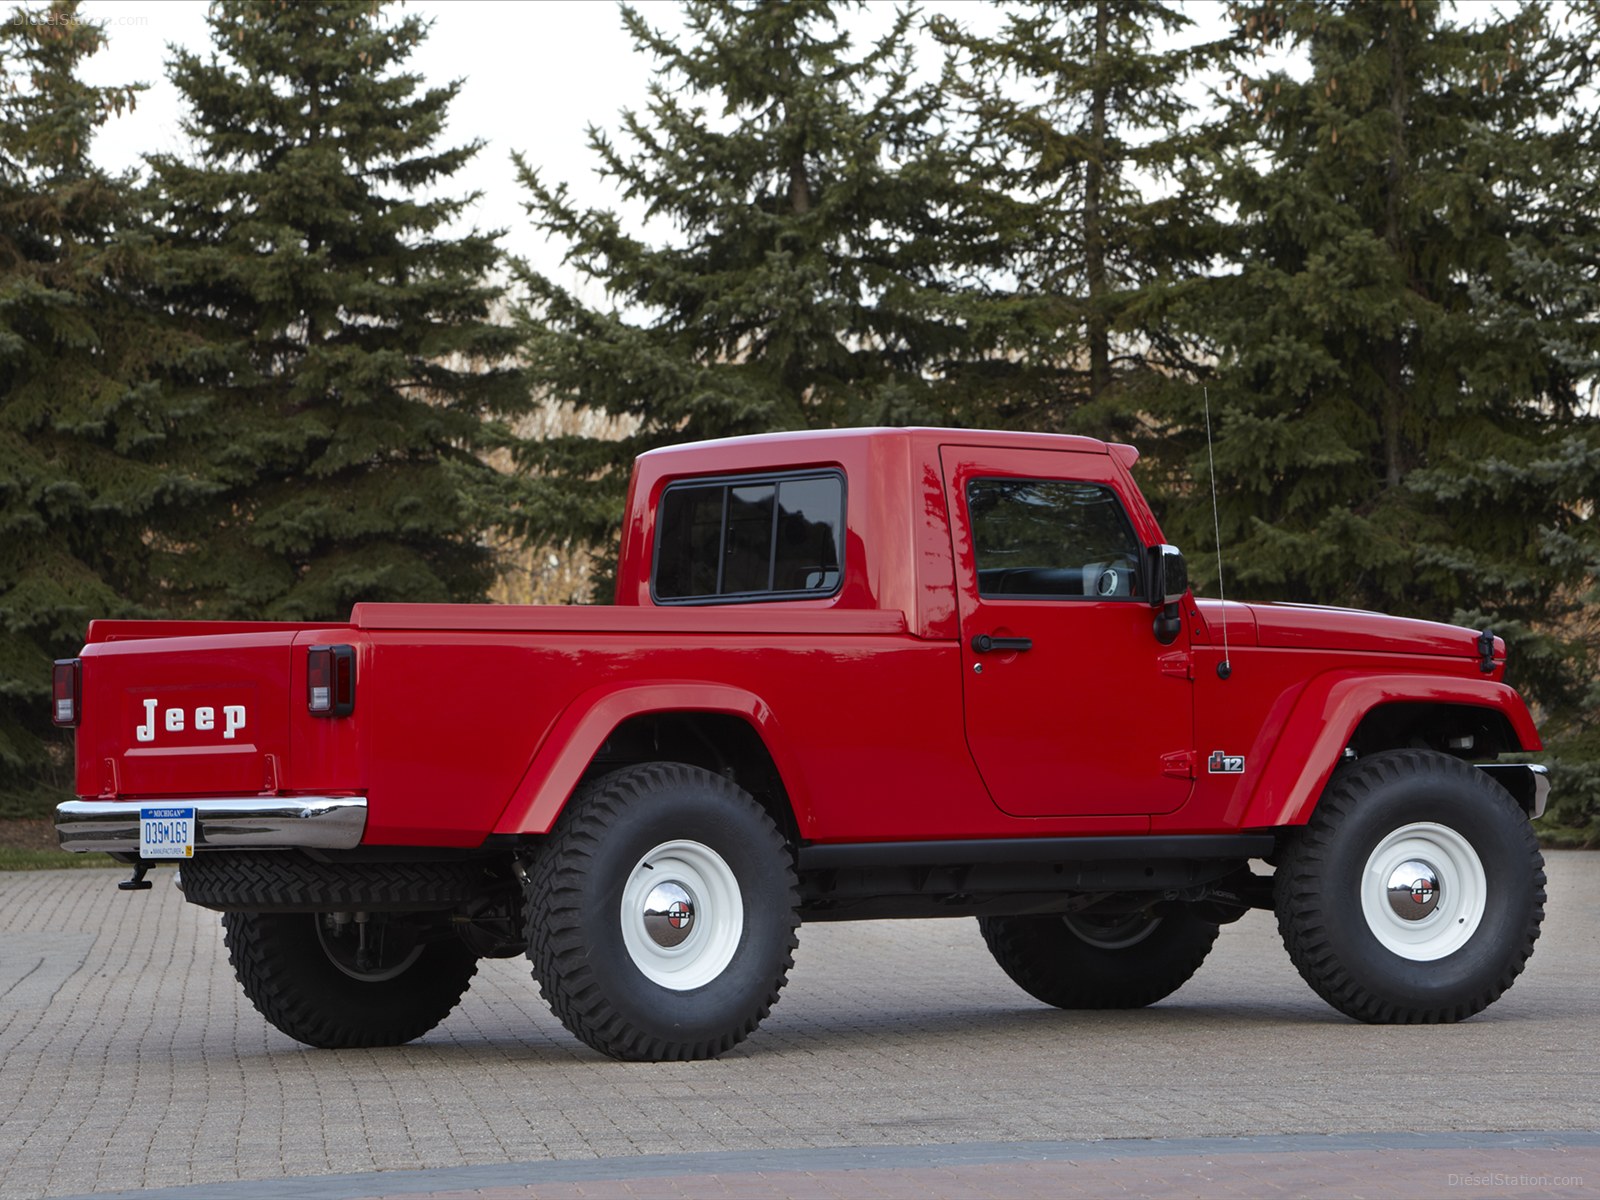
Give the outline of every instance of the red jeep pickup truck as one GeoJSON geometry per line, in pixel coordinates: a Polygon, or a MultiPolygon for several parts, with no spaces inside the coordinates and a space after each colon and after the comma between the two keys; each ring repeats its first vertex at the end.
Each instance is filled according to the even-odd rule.
{"type": "Polygon", "coordinates": [[[1133,1007],[1162,999],[1196,972],[1225,921],[1273,907],[1292,960],[1315,990],[1344,1013],[1371,1022],[1453,1022],[1491,1004],[1524,968],[1543,920],[1544,869],[1529,823],[1545,806],[1544,769],[1496,758],[1541,747],[1525,704],[1503,681],[1504,642],[1485,632],[1343,610],[1199,602],[1130,474],[1134,449],[1073,437],[928,429],[877,429],[779,435],[676,447],[643,455],[633,476],[613,607],[542,607],[358,604],[344,624],[95,621],[80,658],[56,664],[56,720],[76,728],[76,799],[58,809],[61,844],[135,863],[133,889],[153,862],[175,859],[187,900],[220,911],[237,978],[264,1017],[296,1040],[327,1047],[397,1044],[423,1035],[451,1012],[483,957],[528,954],[545,998],[574,1035],[607,1055],[646,1060],[708,1058],[749,1036],[779,997],[803,920],[974,915],[999,966],[1035,998],[1066,1008],[1133,1007]]]}

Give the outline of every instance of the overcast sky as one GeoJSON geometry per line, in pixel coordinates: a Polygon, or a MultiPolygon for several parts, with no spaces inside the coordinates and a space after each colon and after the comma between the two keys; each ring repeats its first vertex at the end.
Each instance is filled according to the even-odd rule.
{"type": "MultiPolygon", "coordinates": [[[[488,144],[448,187],[448,194],[484,193],[466,220],[481,229],[505,229],[502,246],[546,271],[557,271],[564,247],[548,245],[529,227],[509,159],[518,150],[551,182],[566,181],[583,203],[618,208],[615,198],[593,174],[594,158],[585,145],[585,128],[591,123],[614,129],[619,109],[644,107],[653,60],[634,51],[614,3],[603,0],[421,0],[397,9],[433,21],[431,32],[409,63],[431,83],[460,78],[464,86],[450,109],[445,145],[481,138],[488,144]]],[[[85,66],[84,77],[95,84],[148,83],[133,113],[111,121],[97,137],[93,157],[113,171],[136,167],[144,153],[186,153],[180,98],[164,74],[171,44],[211,54],[206,0],[86,0],[81,10],[86,19],[106,23],[109,44],[85,66]]],[[[848,20],[859,45],[883,31],[893,19],[893,4],[874,4],[848,20]]],[[[974,0],[951,0],[926,7],[993,24],[995,10],[974,0]]],[[[677,4],[671,0],[645,0],[639,6],[659,28],[681,29],[677,4]]]]}
{"type": "MultiPolygon", "coordinates": [[[[548,183],[567,182],[580,204],[618,209],[625,219],[638,218],[594,174],[595,159],[586,147],[585,130],[590,123],[615,131],[620,109],[643,109],[655,61],[636,51],[624,30],[615,0],[412,0],[390,10],[431,20],[431,32],[407,64],[431,84],[460,79],[463,87],[450,109],[443,146],[484,139],[479,155],[441,190],[449,196],[483,193],[463,222],[481,230],[505,230],[501,246],[571,288],[578,284],[560,264],[565,245],[547,243],[529,224],[509,156],[520,151],[548,183]]],[[[165,74],[173,44],[211,56],[207,0],[84,0],[81,15],[106,26],[108,47],[85,64],[84,78],[96,84],[147,83],[132,113],[113,120],[97,136],[93,157],[111,171],[136,168],[146,152],[186,153],[189,146],[179,127],[183,105],[165,74]]],[[[1004,13],[983,0],[921,0],[920,11],[948,15],[979,31],[997,30],[1004,13]]],[[[860,11],[839,10],[857,46],[865,45],[891,27],[897,5],[886,0],[872,0],[860,11]]],[[[1223,0],[1190,0],[1183,9],[1197,24],[1186,40],[1220,36],[1225,26],[1223,0]]],[[[678,0],[640,0],[636,5],[659,29],[682,29],[678,0]]],[[[922,55],[925,70],[938,70],[937,52],[922,55]]],[[[587,287],[580,289],[590,302],[600,299],[587,287]]]]}

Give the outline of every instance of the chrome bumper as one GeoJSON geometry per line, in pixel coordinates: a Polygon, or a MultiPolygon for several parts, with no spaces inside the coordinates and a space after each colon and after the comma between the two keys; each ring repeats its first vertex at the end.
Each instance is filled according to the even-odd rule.
{"type": "Polygon", "coordinates": [[[1537,819],[1543,815],[1547,804],[1550,787],[1547,767],[1535,764],[1517,764],[1483,763],[1477,765],[1508,791],[1529,814],[1530,819],[1537,819]]]}
{"type": "MultiPolygon", "coordinates": [[[[268,848],[350,849],[360,844],[366,823],[367,805],[365,797],[299,797],[217,798],[177,798],[146,803],[193,807],[196,811],[195,848],[268,848]]],[[[56,828],[61,846],[69,851],[138,853],[140,803],[136,801],[70,801],[56,807],[56,828]]]]}

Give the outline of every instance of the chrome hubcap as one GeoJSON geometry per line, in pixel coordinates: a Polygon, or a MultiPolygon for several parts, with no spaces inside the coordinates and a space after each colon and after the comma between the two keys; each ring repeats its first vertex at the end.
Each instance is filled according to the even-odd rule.
{"type": "Polygon", "coordinates": [[[643,917],[646,932],[657,945],[670,948],[680,945],[691,935],[695,917],[695,907],[692,895],[677,882],[665,882],[653,888],[646,899],[643,917]]]}
{"type": "Polygon", "coordinates": [[[1432,914],[1440,903],[1439,871],[1421,860],[1412,859],[1403,863],[1391,872],[1386,889],[1390,905],[1396,915],[1407,921],[1420,921],[1432,914]]]}

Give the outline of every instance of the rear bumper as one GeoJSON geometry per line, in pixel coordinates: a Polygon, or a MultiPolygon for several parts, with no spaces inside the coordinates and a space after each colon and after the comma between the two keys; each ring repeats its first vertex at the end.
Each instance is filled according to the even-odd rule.
{"type": "MultiPolygon", "coordinates": [[[[256,849],[308,848],[329,850],[354,848],[360,844],[366,824],[367,804],[365,797],[303,797],[191,798],[164,801],[196,809],[195,849],[246,847],[256,849]]],[[[140,804],[132,801],[70,801],[56,807],[56,828],[61,846],[69,851],[138,853],[140,804]]]]}

